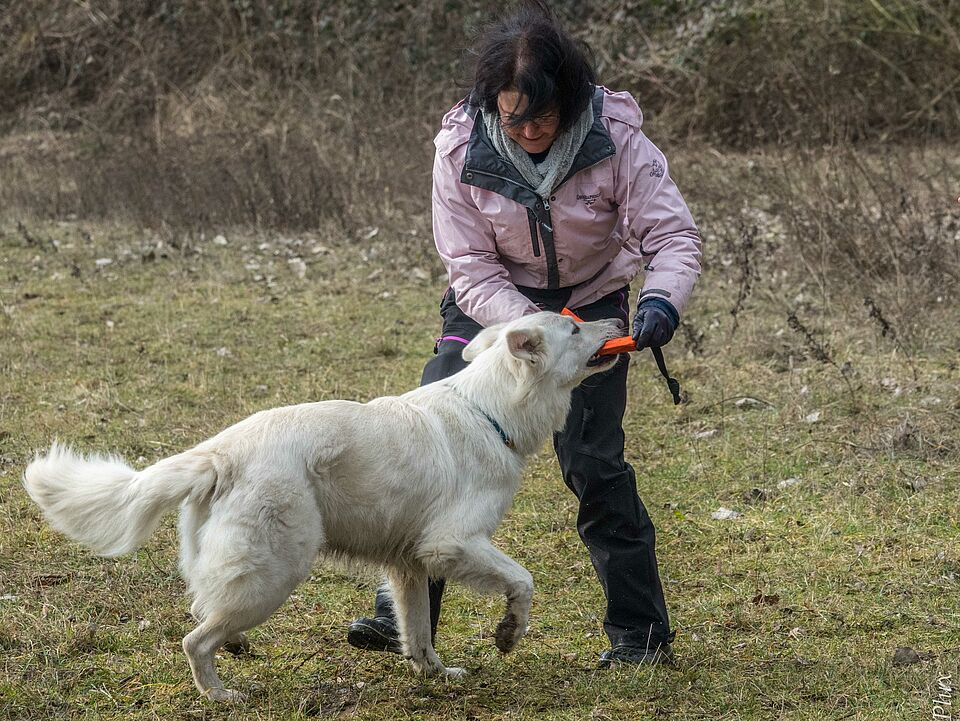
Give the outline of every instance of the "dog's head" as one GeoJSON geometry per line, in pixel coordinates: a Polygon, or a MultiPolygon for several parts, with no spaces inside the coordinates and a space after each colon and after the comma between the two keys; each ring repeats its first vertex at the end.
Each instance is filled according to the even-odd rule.
{"type": "Polygon", "coordinates": [[[574,387],[590,375],[609,369],[615,364],[618,356],[597,356],[598,351],[605,342],[621,335],[623,325],[614,319],[579,323],[568,317],[549,312],[540,312],[506,323],[494,325],[481,331],[463,350],[464,359],[471,362],[487,350],[497,348],[508,354],[517,370],[526,375],[549,376],[561,387],[574,387]]]}

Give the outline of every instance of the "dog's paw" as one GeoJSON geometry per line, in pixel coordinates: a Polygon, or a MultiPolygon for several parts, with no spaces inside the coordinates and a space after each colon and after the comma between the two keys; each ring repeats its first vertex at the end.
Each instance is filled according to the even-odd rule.
{"type": "Polygon", "coordinates": [[[431,677],[443,675],[447,670],[442,663],[438,660],[434,662],[428,659],[419,659],[407,658],[409,665],[415,674],[431,677]]]}
{"type": "Polygon", "coordinates": [[[221,688],[210,688],[203,694],[207,699],[219,703],[239,703],[246,700],[246,696],[239,692],[231,689],[221,688]]]}
{"type": "Polygon", "coordinates": [[[515,614],[507,613],[498,624],[495,634],[495,643],[497,648],[502,652],[506,653],[512,650],[526,633],[526,623],[519,620],[515,614]]]}
{"type": "Polygon", "coordinates": [[[444,671],[444,675],[448,678],[453,679],[459,679],[464,677],[467,675],[467,671],[465,669],[458,667],[446,667],[444,671]]]}

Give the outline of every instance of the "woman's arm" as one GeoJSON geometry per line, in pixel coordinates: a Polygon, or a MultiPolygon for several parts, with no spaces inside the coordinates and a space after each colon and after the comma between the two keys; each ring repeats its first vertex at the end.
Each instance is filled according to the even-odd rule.
{"type": "Polygon", "coordinates": [[[617,148],[616,198],[628,229],[626,242],[642,254],[646,272],[640,299],[661,298],[667,300],[681,315],[701,270],[701,238],[687,206],[676,185],[670,177],[665,156],[645,135],[639,127],[629,127],[626,139],[617,148]]]}

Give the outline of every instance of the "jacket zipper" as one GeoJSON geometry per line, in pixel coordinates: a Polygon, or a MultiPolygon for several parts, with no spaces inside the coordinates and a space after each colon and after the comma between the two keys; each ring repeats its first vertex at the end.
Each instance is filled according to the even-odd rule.
{"type": "MultiPolygon", "coordinates": [[[[539,226],[543,225],[552,235],[552,226],[548,226],[537,218],[532,210],[527,207],[533,255],[537,258],[541,257],[541,244],[538,236],[539,226]]],[[[533,193],[540,201],[541,207],[549,214],[551,206],[548,198],[541,197],[529,186],[498,174],[476,169],[465,171],[495,178],[533,193]]],[[[559,283],[559,269],[556,264],[556,255],[553,243],[548,250],[544,242],[544,249],[551,251],[547,260],[548,287],[552,287],[559,283]]],[[[607,158],[602,158],[596,162],[582,168],[578,172],[585,170],[598,164],[607,158]]],[[[569,178],[556,187],[561,187],[569,178]]]]}

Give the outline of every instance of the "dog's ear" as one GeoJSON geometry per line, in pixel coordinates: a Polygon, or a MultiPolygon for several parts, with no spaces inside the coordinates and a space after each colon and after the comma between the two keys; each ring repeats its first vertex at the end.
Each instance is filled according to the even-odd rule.
{"type": "Polygon", "coordinates": [[[501,330],[505,324],[501,323],[483,329],[478,335],[474,337],[462,351],[462,356],[465,361],[472,362],[478,355],[491,346],[497,339],[501,330]]]}
{"type": "Polygon", "coordinates": [[[509,351],[514,357],[533,364],[537,363],[542,359],[544,346],[544,335],[542,329],[534,327],[535,328],[515,329],[507,332],[506,338],[509,351]]]}

